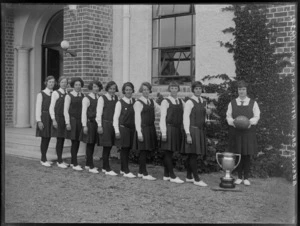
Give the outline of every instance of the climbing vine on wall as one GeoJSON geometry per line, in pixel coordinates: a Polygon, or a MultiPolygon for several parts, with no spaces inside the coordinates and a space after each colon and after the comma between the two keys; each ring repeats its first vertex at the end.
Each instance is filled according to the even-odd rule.
{"type": "MultiPolygon", "coordinates": [[[[288,53],[275,53],[276,43],[270,43],[270,39],[276,24],[267,22],[266,14],[267,10],[267,5],[261,4],[249,4],[245,5],[235,4],[230,7],[224,8],[225,11],[233,11],[234,15],[233,20],[235,24],[235,28],[231,27],[223,30],[224,33],[232,33],[235,39],[231,44],[230,42],[224,43],[220,42],[221,46],[228,48],[228,52],[233,53],[236,67],[236,80],[243,79],[251,85],[250,89],[248,93],[250,97],[255,99],[260,107],[261,113],[261,117],[257,130],[258,142],[263,150],[269,146],[276,148],[280,147],[282,143],[289,144],[290,142],[291,123],[292,101],[292,76],[279,77],[279,74],[285,66],[289,65],[288,58],[292,55],[288,53]]],[[[221,99],[228,98],[223,96],[221,99]]]]}

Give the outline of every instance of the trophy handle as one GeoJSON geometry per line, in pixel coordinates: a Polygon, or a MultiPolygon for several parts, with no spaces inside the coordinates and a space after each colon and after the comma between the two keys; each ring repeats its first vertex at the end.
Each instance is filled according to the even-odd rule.
{"type": "Polygon", "coordinates": [[[218,156],[223,153],[216,153],[216,159],[218,164],[222,169],[222,167],[218,160],[218,156]]]}
{"type": "Polygon", "coordinates": [[[241,154],[235,154],[235,156],[239,156],[239,160],[237,164],[234,168],[233,170],[238,166],[241,160],[241,154]]]}

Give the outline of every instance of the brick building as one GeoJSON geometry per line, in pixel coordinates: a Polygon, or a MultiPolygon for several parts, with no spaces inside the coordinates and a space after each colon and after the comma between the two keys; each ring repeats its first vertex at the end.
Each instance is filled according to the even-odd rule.
{"type": "MultiPolygon", "coordinates": [[[[235,77],[235,66],[232,54],[228,53],[226,49],[220,47],[219,41],[227,42],[233,39],[232,35],[222,33],[223,29],[234,25],[232,19],[234,14],[221,10],[227,5],[80,5],[70,6],[66,5],[28,4],[2,4],[2,30],[4,34],[2,42],[5,57],[3,60],[5,77],[5,127],[35,127],[35,102],[37,93],[43,88],[42,82],[46,76],[53,75],[57,78],[62,75],[82,77],[87,86],[88,82],[96,78],[105,83],[113,79],[121,87],[124,82],[131,81],[137,87],[144,81],[150,81],[154,86],[153,97],[158,91],[165,93],[168,82],[173,79],[179,80],[183,84],[181,96],[190,95],[189,85],[192,80],[199,80],[207,75],[226,74],[233,78],[235,77]],[[73,57],[69,54],[64,53],[59,44],[66,39],[70,45],[69,50],[75,51],[77,55],[73,57]]],[[[281,43],[276,52],[295,52],[295,41],[292,37],[294,30],[292,20],[295,16],[295,4],[287,3],[271,4],[267,16],[270,21],[275,20],[280,23],[274,36],[270,41],[281,43]]],[[[294,66],[284,68],[282,74],[294,74],[294,66]]]]}

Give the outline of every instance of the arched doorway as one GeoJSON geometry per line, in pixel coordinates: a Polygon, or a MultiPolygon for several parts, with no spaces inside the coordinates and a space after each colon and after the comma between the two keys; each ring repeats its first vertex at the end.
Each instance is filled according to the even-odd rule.
{"type": "MultiPolygon", "coordinates": [[[[63,9],[54,15],[49,21],[46,27],[43,35],[42,44],[42,69],[41,88],[44,89],[45,87],[44,82],[46,77],[51,75],[58,79],[63,73],[63,50],[61,49],[60,44],[63,39],[63,9]]],[[[56,90],[59,87],[55,87],[56,90]]]]}

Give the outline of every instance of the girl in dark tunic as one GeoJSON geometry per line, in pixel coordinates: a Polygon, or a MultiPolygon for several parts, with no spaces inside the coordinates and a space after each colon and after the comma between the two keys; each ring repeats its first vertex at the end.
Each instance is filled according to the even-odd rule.
{"type": "Polygon", "coordinates": [[[67,78],[65,76],[61,76],[58,81],[58,83],[60,87],[58,90],[54,91],[51,98],[51,102],[49,110],[52,121],[52,131],[51,136],[57,138],[56,146],[57,160],[57,166],[61,168],[66,168],[70,165],[68,164],[62,160],[62,156],[65,137],[65,121],[63,112],[64,110],[64,100],[67,92],[66,91],[67,86],[68,82],[67,78]]]}
{"type": "Polygon", "coordinates": [[[186,135],[186,141],[183,146],[182,153],[188,155],[187,164],[187,175],[186,182],[191,182],[198,186],[207,186],[207,184],[200,179],[198,174],[197,165],[197,155],[205,155],[207,150],[207,145],[205,127],[206,106],[206,102],[201,98],[202,88],[202,83],[198,81],[193,82],[191,88],[194,95],[186,101],[185,105],[183,118],[184,128],[186,135]]]}
{"type": "Polygon", "coordinates": [[[135,125],[136,131],[134,135],[133,148],[135,150],[139,150],[139,170],[138,177],[148,180],[157,180],[153,176],[149,175],[146,168],[146,160],[148,151],[152,151],[157,148],[157,137],[156,130],[154,122],[155,122],[155,113],[160,113],[160,107],[156,102],[149,98],[149,94],[153,91],[151,91],[152,87],[150,83],[146,82],[143,82],[139,90],[143,95],[136,101],[134,105],[135,117],[135,125]]]}
{"type": "Polygon", "coordinates": [[[85,167],[89,172],[94,173],[99,173],[99,172],[95,166],[94,168],[93,157],[93,156],[95,145],[98,141],[97,125],[96,118],[96,109],[99,95],[99,91],[101,91],[103,87],[100,81],[93,81],[89,84],[88,89],[92,91],[86,96],[83,98],[82,105],[82,114],[81,118],[82,122],[82,126],[83,128],[80,135],[80,140],[86,143],[86,165],[85,167]]]}
{"type": "Polygon", "coordinates": [[[113,126],[113,117],[115,108],[118,98],[115,94],[119,90],[116,84],[113,80],[107,83],[105,88],[106,94],[99,97],[97,107],[97,111],[96,120],[98,125],[99,141],[99,146],[103,146],[103,151],[102,155],[103,163],[103,167],[102,171],[107,175],[116,176],[117,174],[110,168],[109,161],[110,153],[111,149],[115,142],[115,132],[113,126]]]}
{"type": "Polygon", "coordinates": [[[73,89],[70,93],[66,95],[64,105],[64,114],[66,125],[66,139],[71,139],[71,167],[75,170],[79,171],[83,170],[81,166],[79,164],[78,166],[77,158],[80,142],[79,137],[82,127],[81,118],[82,104],[82,100],[84,97],[83,93],[81,93],[81,89],[84,85],[84,83],[82,79],[78,77],[75,77],[71,79],[71,83],[70,84],[73,89]]]}
{"type": "Polygon", "coordinates": [[[257,124],[260,118],[260,111],[258,105],[256,101],[247,97],[248,84],[242,80],[237,83],[238,89],[238,93],[239,97],[233,100],[229,103],[227,112],[226,117],[228,124],[230,125],[229,130],[229,151],[236,153],[241,154],[241,160],[239,166],[237,167],[238,177],[234,184],[240,184],[244,181],[244,185],[250,185],[249,177],[250,167],[250,159],[252,155],[257,154],[256,124],[257,124]],[[234,123],[234,119],[238,116],[245,116],[249,119],[250,123],[249,128],[244,130],[240,129],[236,129],[234,123]]]}
{"type": "Polygon", "coordinates": [[[128,82],[123,85],[122,90],[124,97],[117,102],[116,105],[114,114],[113,123],[116,139],[115,145],[120,149],[121,169],[120,173],[125,177],[131,178],[135,178],[136,176],[130,172],[128,165],[129,159],[129,154],[131,147],[132,149],[133,138],[135,130],[134,117],[134,113],[133,104],[136,102],[132,95],[134,91],[134,85],[130,82],[128,82]]]}
{"type": "Polygon", "coordinates": [[[172,158],[174,152],[180,152],[182,145],[182,141],[184,133],[183,132],[183,116],[184,102],[180,99],[178,99],[177,95],[180,90],[179,84],[175,82],[171,82],[169,85],[168,90],[171,94],[171,95],[164,99],[161,104],[160,131],[161,129],[161,149],[164,150],[164,175],[163,180],[172,182],[177,183],[185,183],[180,178],[175,176],[173,169],[172,158]]]}
{"type": "Polygon", "coordinates": [[[39,93],[38,93],[37,97],[36,106],[36,119],[37,123],[36,132],[36,137],[41,137],[41,143],[40,147],[41,153],[41,163],[43,166],[50,167],[52,163],[53,162],[47,161],[46,155],[51,137],[51,127],[52,121],[50,115],[49,110],[51,99],[51,97],[55,83],[55,78],[52,76],[48,76],[45,81],[46,88],[39,93]]]}

